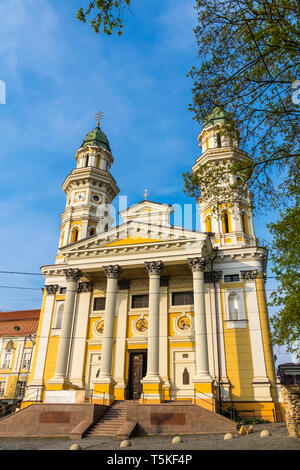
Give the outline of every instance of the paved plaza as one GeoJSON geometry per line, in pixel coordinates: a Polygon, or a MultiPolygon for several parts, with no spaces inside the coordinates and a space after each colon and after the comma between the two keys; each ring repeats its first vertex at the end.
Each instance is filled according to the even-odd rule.
{"type": "MultiPolygon", "coordinates": [[[[172,450],[172,451],[203,450],[300,450],[300,438],[296,438],[289,436],[285,423],[279,423],[275,424],[262,424],[254,425],[254,430],[252,434],[246,435],[240,435],[236,434],[232,440],[224,440],[224,435],[212,434],[192,435],[182,436],[183,442],[176,444],[172,444],[172,438],[175,436],[141,436],[130,439],[130,447],[121,450],[133,454],[137,450],[172,450]],[[260,435],[261,431],[266,429],[269,430],[272,435],[262,438],[260,435]]],[[[101,437],[99,438],[85,438],[77,441],[73,441],[66,439],[40,439],[0,438],[0,450],[69,450],[74,443],[78,443],[82,450],[89,451],[93,450],[102,451],[107,451],[120,450],[120,441],[110,437],[101,437]]]]}

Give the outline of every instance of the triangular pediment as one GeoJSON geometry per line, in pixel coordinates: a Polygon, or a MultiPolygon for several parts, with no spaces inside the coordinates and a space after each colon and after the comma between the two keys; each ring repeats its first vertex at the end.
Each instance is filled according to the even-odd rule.
{"type": "Polygon", "coordinates": [[[87,238],[61,248],[59,250],[63,258],[84,257],[93,255],[96,256],[104,256],[109,253],[118,251],[120,255],[128,253],[132,251],[141,251],[146,250],[150,251],[157,250],[167,250],[181,247],[182,249],[191,244],[196,245],[200,251],[205,244],[210,252],[211,244],[209,239],[206,234],[199,232],[187,230],[181,227],[169,225],[165,226],[150,224],[140,221],[131,220],[121,225],[113,228],[110,231],[87,238]]]}

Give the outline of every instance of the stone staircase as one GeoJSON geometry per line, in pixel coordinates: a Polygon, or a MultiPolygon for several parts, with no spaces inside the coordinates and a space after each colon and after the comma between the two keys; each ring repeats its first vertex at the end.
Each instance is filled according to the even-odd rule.
{"type": "Polygon", "coordinates": [[[85,435],[85,437],[91,437],[110,436],[114,437],[121,427],[126,421],[126,415],[127,409],[126,402],[122,401],[115,401],[109,408],[101,418],[89,429],[85,435]]]}

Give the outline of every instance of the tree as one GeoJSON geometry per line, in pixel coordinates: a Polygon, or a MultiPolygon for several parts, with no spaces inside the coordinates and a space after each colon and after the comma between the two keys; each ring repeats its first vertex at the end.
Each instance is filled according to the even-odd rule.
{"type": "Polygon", "coordinates": [[[121,35],[123,26],[122,16],[124,9],[129,9],[131,0],[95,0],[90,2],[87,8],[80,8],[77,13],[77,19],[85,23],[86,23],[87,18],[92,16],[90,23],[95,32],[99,34],[100,28],[106,34],[111,35],[115,29],[118,33],[116,34],[121,35]]]}
{"type": "MultiPolygon", "coordinates": [[[[300,3],[296,0],[197,0],[198,24],[195,31],[199,49],[200,66],[192,68],[189,74],[193,80],[193,103],[190,107],[197,121],[202,121],[212,109],[217,101],[233,116],[236,126],[240,129],[242,137],[240,145],[252,158],[252,163],[234,165],[230,168],[223,168],[224,172],[238,173],[242,171],[244,181],[251,189],[259,206],[289,202],[299,183],[299,126],[300,106],[295,105],[292,100],[292,84],[296,79],[299,71],[300,35],[299,21],[300,15],[300,3]]],[[[196,188],[197,180],[189,172],[185,176],[187,192],[196,188]]],[[[199,174],[198,187],[203,182],[199,174]]]]}
{"type": "Polygon", "coordinates": [[[287,344],[288,348],[291,352],[299,351],[300,329],[300,278],[299,274],[300,256],[300,207],[294,207],[287,209],[285,213],[281,213],[280,219],[275,223],[270,224],[269,228],[274,237],[274,243],[271,252],[271,259],[274,264],[274,269],[275,277],[281,282],[278,290],[273,292],[271,306],[279,307],[279,311],[272,316],[271,321],[273,329],[273,338],[277,345],[282,345],[287,344]]]}

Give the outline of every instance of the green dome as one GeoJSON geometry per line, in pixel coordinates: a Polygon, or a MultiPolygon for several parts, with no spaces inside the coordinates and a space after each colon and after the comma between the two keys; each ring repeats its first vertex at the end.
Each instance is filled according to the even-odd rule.
{"type": "Polygon", "coordinates": [[[208,125],[213,125],[217,123],[222,124],[228,123],[232,121],[232,117],[231,114],[227,113],[222,107],[218,105],[212,110],[204,120],[203,127],[204,128],[210,126],[208,125]]]}
{"type": "Polygon", "coordinates": [[[111,150],[109,142],[107,136],[101,131],[100,127],[96,127],[96,128],[88,133],[85,138],[81,146],[81,148],[87,145],[93,146],[102,147],[111,152],[111,150]]]}

